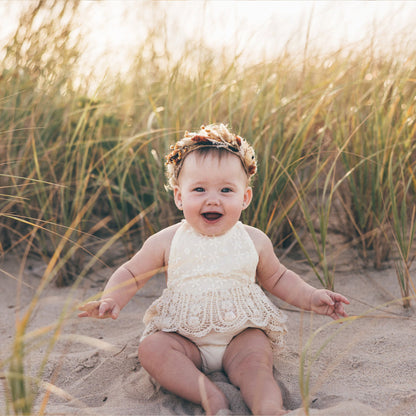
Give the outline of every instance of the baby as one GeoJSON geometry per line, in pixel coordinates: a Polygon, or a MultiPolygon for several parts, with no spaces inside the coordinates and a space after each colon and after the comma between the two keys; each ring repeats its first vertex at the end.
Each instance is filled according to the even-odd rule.
{"type": "Polygon", "coordinates": [[[167,278],[167,287],[159,298],[149,307],[144,316],[145,330],[139,345],[138,354],[141,365],[161,386],[185,399],[201,405],[207,414],[228,413],[229,404],[225,395],[205,374],[222,369],[234,385],[240,389],[243,399],[252,412],[257,415],[278,415],[285,414],[281,393],[273,374],[274,355],[281,347],[286,330],[284,324],[286,317],[267,297],[261,288],[294,306],[338,319],[347,316],[343,304],[350,303],[344,296],[324,289],[315,289],[281,264],[276,256],[270,240],[262,231],[239,222],[241,212],[251,203],[253,191],[249,183],[257,168],[254,150],[243,138],[230,132],[225,125],[203,126],[198,133],[188,133],[172,147],[167,159],[167,174],[177,208],[183,211],[184,220],[151,236],[134,257],[116,270],[108,282],[100,301],[90,302],[81,307],[80,317],[117,318],[121,310],[141,287],[157,272],[165,270],[167,278]]]}

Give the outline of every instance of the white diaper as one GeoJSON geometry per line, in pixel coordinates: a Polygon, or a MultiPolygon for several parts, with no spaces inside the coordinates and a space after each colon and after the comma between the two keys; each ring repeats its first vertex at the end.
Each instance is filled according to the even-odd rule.
{"type": "Polygon", "coordinates": [[[196,344],[201,353],[202,365],[202,371],[206,374],[222,370],[223,366],[223,357],[227,347],[234,337],[249,326],[239,329],[239,332],[218,332],[212,331],[205,336],[201,337],[192,337],[188,336],[186,337],[196,344]]]}

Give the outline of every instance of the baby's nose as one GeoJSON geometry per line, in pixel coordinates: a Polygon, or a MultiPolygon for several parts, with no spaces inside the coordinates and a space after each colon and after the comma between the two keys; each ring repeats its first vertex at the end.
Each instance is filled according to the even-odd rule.
{"type": "Polygon", "coordinates": [[[215,194],[209,194],[207,200],[207,204],[210,205],[219,205],[219,199],[217,195],[215,194]]]}

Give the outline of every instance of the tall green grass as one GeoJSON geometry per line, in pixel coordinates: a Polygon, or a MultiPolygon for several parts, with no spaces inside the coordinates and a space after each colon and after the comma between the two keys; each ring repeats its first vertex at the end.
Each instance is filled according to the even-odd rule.
{"type": "MultiPolygon", "coordinates": [[[[300,64],[296,56],[285,53],[270,62],[241,65],[238,56],[217,53],[203,46],[186,50],[176,61],[167,49],[163,57],[159,54],[164,35],[155,27],[138,49],[129,75],[105,78],[92,92],[87,75],[80,73],[78,65],[82,46],[73,31],[78,2],[39,2],[22,16],[21,24],[4,49],[5,58],[0,64],[0,253],[3,257],[16,250],[23,254],[22,268],[29,255],[42,258],[47,267],[35,297],[23,316],[17,319],[15,340],[8,359],[0,364],[0,369],[7,381],[9,410],[17,414],[31,414],[36,388],[25,370],[25,351],[34,338],[27,336],[27,329],[41,293],[50,284],[77,286],[97,262],[105,263],[108,251],[116,240],[123,241],[126,257],[132,254],[148,235],[181,218],[164,186],[164,158],[170,144],[181,137],[185,130],[193,130],[206,123],[224,122],[255,145],[259,163],[252,204],[244,213],[244,221],[266,231],[277,248],[287,250],[299,245],[323,286],[333,289],[336,285],[336,254],[328,239],[330,232],[342,233],[357,253],[380,268],[391,257],[396,265],[398,280],[406,307],[415,292],[410,270],[415,254],[416,148],[416,55],[411,50],[407,56],[376,55],[364,44],[355,51],[340,50],[324,56],[306,56],[300,64]]],[[[68,305],[54,327],[42,333],[52,349],[65,319],[72,313],[68,305]]],[[[42,380],[42,366],[34,379],[42,380]]]]}

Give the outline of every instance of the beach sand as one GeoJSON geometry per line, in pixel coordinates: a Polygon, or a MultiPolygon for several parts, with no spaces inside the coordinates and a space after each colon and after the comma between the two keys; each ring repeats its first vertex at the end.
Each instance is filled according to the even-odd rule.
{"type": "MultiPolygon", "coordinates": [[[[299,311],[277,299],[272,299],[288,316],[287,348],[282,353],[277,364],[276,376],[282,385],[286,406],[293,410],[290,415],[304,415],[299,384],[302,351],[310,341],[309,357],[317,356],[310,373],[309,392],[310,415],[350,416],[355,415],[389,415],[412,416],[416,414],[416,356],[414,343],[416,328],[414,301],[410,309],[405,310],[399,300],[400,292],[394,269],[390,263],[384,270],[369,269],[353,250],[342,254],[337,260],[336,290],[349,298],[352,303],[346,308],[351,317],[358,317],[342,324],[334,323],[330,318],[299,311]],[[320,328],[319,334],[310,343],[312,334],[320,328]]],[[[79,319],[75,310],[65,322],[59,340],[48,357],[41,380],[54,386],[48,400],[44,402],[46,383],[42,384],[35,405],[36,412],[46,403],[45,415],[199,415],[204,414],[201,407],[187,402],[155,386],[141,367],[137,357],[137,347],[143,327],[143,313],[153,300],[160,295],[165,285],[164,276],[159,275],[152,278],[127,306],[116,321],[110,320],[79,319]]],[[[0,309],[1,360],[8,356],[15,331],[14,324],[16,313],[22,315],[34,293],[45,267],[41,262],[29,259],[25,268],[20,301],[16,300],[17,282],[3,273],[1,278],[0,309]]],[[[29,325],[28,332],[53,324],[60,316],[65,305],[70,308],[92,296],[102,289],[112,271],[109,267],[94,271],[77,289],[59,288],[52,284],[43,292],[29,325]]],[[[238,391],[220,371],[210,376],[229,398],[233,415],[250,415],[238,391]]],[[[48,349],[48,343],[28,342],[25,371],[35,377],[48,349]]],[[[285,265],[295,270],[307,281],[315,286],[321,287],[310,268],[285,258],[285,265]]],[[[15,276],[19,275],[20,258],[9,256],[1,262],[0,268],[15,276]]],[[[3,382],[0,386],[0,413],[5,415],[4,388],[3,382]]]]}

